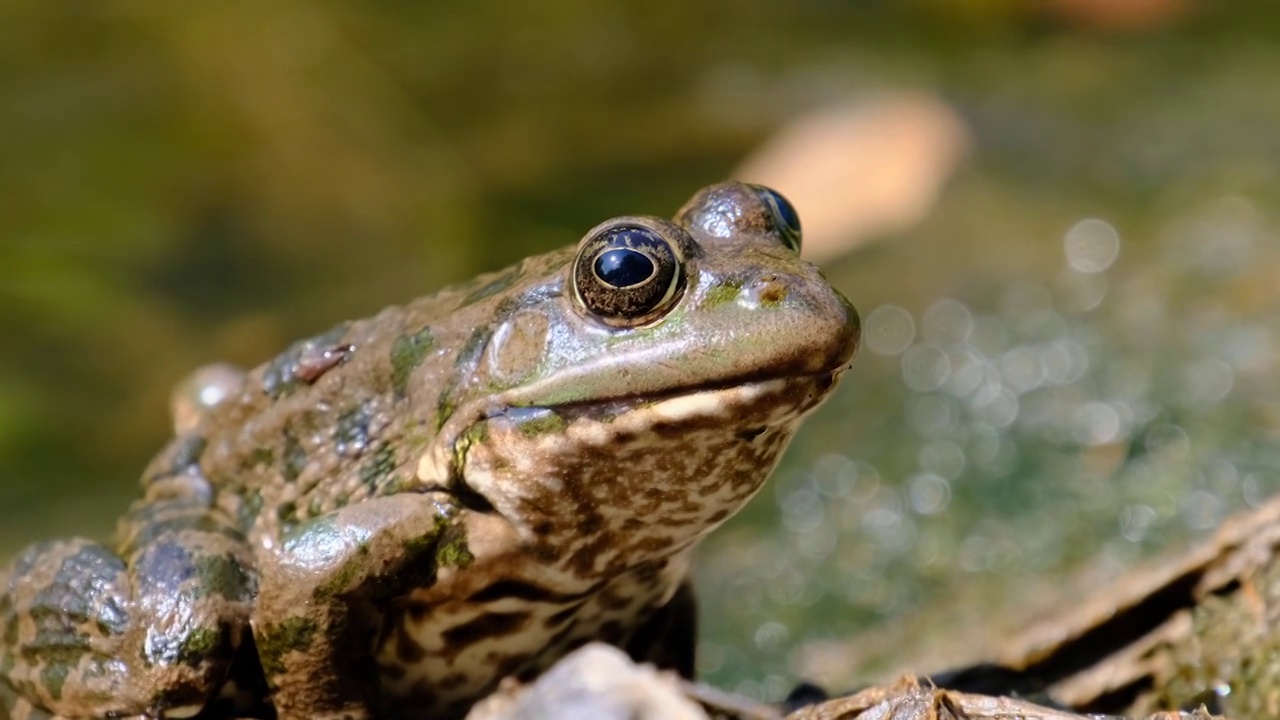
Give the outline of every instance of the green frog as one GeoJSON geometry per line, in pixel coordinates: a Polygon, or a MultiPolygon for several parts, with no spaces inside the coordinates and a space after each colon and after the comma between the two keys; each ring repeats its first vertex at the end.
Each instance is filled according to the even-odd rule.
{"type": "Polygon", "coordinates": [[[459,716],[506,677],[530,678],[584,642],[603,639],[642,659],[692,675],[695,634],[689,577],[690,549],[759,491],[801,419],[830,393],[859,346],[859,319],[848,301],[799,255],[801,232],[796,211],[780,194],[760,186],[729,182],[699,191],[672,219],[624,216],[599,224],[578,243],[303,340],[252,372],[207,372],[182,393],[174,438],[142,475],[143,496],[123,516],[110,546],[79,538],[35,543],[0,571],[0,703],[14,719],[212,716],[213,709],[285,719],[459,716]]]}

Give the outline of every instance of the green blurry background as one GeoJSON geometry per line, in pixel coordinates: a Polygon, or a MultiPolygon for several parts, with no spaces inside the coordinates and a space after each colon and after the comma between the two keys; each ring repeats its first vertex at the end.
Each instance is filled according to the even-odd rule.
{"type": "MultiPolygon", "coordinates": [[[[33,538],[70,533],[105,536],[134,492],[136,475],[168,435],[167,393],[191,368],[218,359],[252,366],[304,335],[564,243],[612,214],[673,212],[697,187],[723,178],[781,125],[816,109],[908,91],[934,98],[964,121],[969,154],[921,223],[870,238],[825,264],[830,277],[864,313],[869,343],[837,395],[804,430],[777,476],[747,511],[710,539],[702,554],[705,674],[716,683],[761,697],[777,697],[801,675],[844,687],[905,667],[930,670],[993,652],[1001,635],[1162,549],[1180,547],[1280,486],[1280,290],[1280,11],[1264,1],[1086,0],[632,3],[190,3],[4,1],[0,12],[0,546],[7,554],[33,538]],[[1116,261],[1096,256],[1118,242],[1116,261]]],[[[892,156],[867,167],[865,184],[893,171],[892,156]]]]}

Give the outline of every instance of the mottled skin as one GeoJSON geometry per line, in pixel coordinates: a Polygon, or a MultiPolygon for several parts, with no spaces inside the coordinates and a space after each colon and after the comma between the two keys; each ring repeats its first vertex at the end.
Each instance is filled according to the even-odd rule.
{"type": "Polygon", "coordinates": [[[532,676],[578,645],[599,638],[689,674],[692,669],[692,602],[686,585],[690,547],[735,512],[760,488],[801,418],[824,398],[857,349],[859,323],[852,307],[798,253],[799,225],[786,201],[762,188],[729,182],[700,191],[671,221],[647,217],[616,218],[590,231],[579,246],[550,253],[306,340],[242,377],[224,367],[193,382],[176,405],[177,436],[142,475],[144,495],[122,520],[113,546],[77,539],[32,545],[0,572],[0,699],[13,717],[189,717],[216,701],[247,715],[267,701],[281,719],[457,716],[506,675],[532,676]],[[265,689],[253,691],[253,676],[265,674],[265,689]]]}

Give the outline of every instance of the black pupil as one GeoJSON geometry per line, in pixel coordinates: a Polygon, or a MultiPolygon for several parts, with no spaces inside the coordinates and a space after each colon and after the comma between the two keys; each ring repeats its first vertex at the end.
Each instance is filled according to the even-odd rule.
{"type": "Polygon", "coordinates": [[[653,261],[643,253],[627,248],[616,248],[602,253],[596,258],[594,270],[599,278],[615,288],[626,288],[643,282],[653,275],[655,268],[653,261]]]}

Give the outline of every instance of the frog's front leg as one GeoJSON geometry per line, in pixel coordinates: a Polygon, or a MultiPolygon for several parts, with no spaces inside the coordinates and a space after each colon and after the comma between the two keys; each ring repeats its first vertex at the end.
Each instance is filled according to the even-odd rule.
{"type": "Polygon", "coordinates": [[[33,544],[0,571],[0,669],[10,691],[3,705],[26,703],[58,716],[95,718],[142,715],[160,718],[190,717],[199,711],[222,682],[248,622],[256,583],[246,543],[227,517],[211,505],[206,481],[193,475],[166,479],[149,486],[147,498],[135,504],[120,524],[121,541],[116,551],[83,538],[33,544]]]}
{"type": "Polygon", "coordinates": [[[380,715],[379,678],[373,655],[386,604],[414,587],[429,586],[435,577],[436,555],[456,507],[430,495],[402,494],[364,501],[303,523],[284,536],[277,551],[261,561],[261,587],[253,622],[256,642],[280,720],[343,718],[361,720],[380,715]]]}

